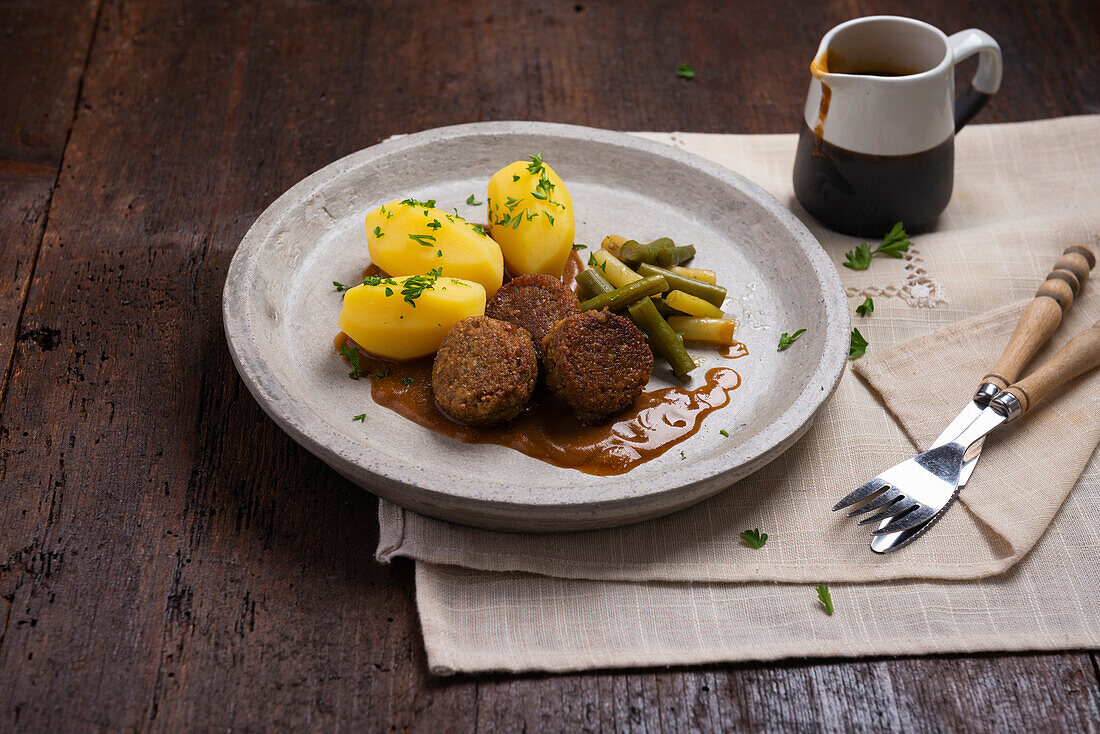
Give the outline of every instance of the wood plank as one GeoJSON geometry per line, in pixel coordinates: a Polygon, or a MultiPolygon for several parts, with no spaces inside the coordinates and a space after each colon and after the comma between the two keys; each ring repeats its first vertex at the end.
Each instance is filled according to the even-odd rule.
{"type": "Polygon", "coordinates": [[[641,671],[563,676],[496,677],[477,681],[477,726],[479,731],[518,731],[522,730],[715,732],[732,731],[860,731],[933,732],[984,729],[1002,732],[1025,732],[1052,729],[1087,731],[1100,719],[1100,700],[1088,654],[1039,654],[967,657],[953,656],[915,659],[850,662],[785,663],[766,666],[741,665],[692,671],[641,671]]]}
{"type": "MultiPolygon", "coordinates": [[[[234,247],[257,214],[288,186],[325,163],[395,133],[479,119],[546,119],[624,129],[772,132],[795,129],[806,85],[805,68],[822,32],[849,16],[896,8],[891,2],[749,3],[731,13],[720,3],[637,4],[472,2],[460,13],[421,1],[370,4],[111,1],[105,4],[23,320],[43,335],[19,343],[0,425],[0,597],[9,601],[0,661],[0,729],[209,729],[610,730],[849,729],[931,730],[985,723],[1007,729],[1080,729],[1097,720],[1098,685],[1092,659],[1085,653],[730,666],[691,670],[434,680],[426,672],[408,563],[374,565],[375,502],[286,438],[261,412],[235,375],[220,329],[220,288],[234,247]],[[683,61],[700,73],[691,83],[674,76],[683,61]]],[[[1004,91],[978,121],[1025,119],[1099,109],[1100,77],[1091,61],[1100,49],[1095,4],[1062,1],[1038,8],[923,0],[906,8],[950,31],[971,25],[986,28],[1011,54],[1004,91]]],[[[48,34],[46,18],[22,21],[48,34]]],[[[51,165],[32,156],[19,165],[51,165]]]]}
{"type": "Polygon", "coordinates": [[[45,225],[49,203],[67,137],[73,120],[80,78],[87,58],[98,2],[75,4],[55,1],[21,0],[0,5],[0,32],[3,36],[0,64],[0,142],[0,328],[0,405],[6,388],[13,347],[18,336],[25,340],[50,342],[50,334],[37,325],[29,324],[22,335],[17,334],[22,308],[45,225]]]}

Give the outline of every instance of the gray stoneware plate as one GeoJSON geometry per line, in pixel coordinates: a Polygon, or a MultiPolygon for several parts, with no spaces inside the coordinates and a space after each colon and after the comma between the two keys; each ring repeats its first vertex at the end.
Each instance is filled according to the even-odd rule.
{"type": "MultiPolygon", "coordinates": [[[[244,237],[229,268],[223,299],[224,326],[233,359],[246,385],[266,412],[289,435],[351,481],[392,502],[435,517],[478,526],[519,531],[562,531],[619,525],[673,512],[719,492],[777,457],[803,435],[839,381],[847,355],[850,326],[846,299],[836,270],[812,234],[772,196],[732,171],[667,145],[611,131],[548,123],[490,122],[448,127],[401,137],[349,155],[302,180],[267,208],[244,237]],[[364,215],[383,203],[399,198],[434,199],[474,221],[485,221],[485,209],[464,204],[471,193],[482,201],[492,172],[540,151],[567,183],[576,209],[576,242],[597,246],[605,234],[618,233],[644,240],[665,234],[699,246],[698,265],[716,270],[731,294],[725,310],[740,320],[738,335],[750,354],[731,362],[706,349],[692,349],[705,368],[721,363],[735,368],[743,377],[729,404],[707,417],[700,431],[668,452],[620,476],[598,477],[546,464],[505,447],[459,443],[429,431],[372,402],[368,381],[349,381],[345,364],[332,349],[341,301],[331,281],[355,282],[368,261],[364,215]],[[781,332],[808,329],[793,348],[781,353],[775,349],[781,332]],[[367,413],[366,423],[352,422],[353,414],[367,413]]],[[[649,389],[666,385],[655,375],[649,389]]]]}

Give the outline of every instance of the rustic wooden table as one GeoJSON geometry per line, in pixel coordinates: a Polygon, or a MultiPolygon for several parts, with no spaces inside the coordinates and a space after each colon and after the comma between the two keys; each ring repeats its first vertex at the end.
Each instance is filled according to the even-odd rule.
{"type": "Polygon", "coordinates": [[[843,19],[878,12],[904,12],[951,31],[978,25],[1001,41],[1007,66],[1004,88],[978,122],[1009,121],[1100,111],[1100,4],[1089,0],[1034,3],[993,0],[698,2],[405,2],[10,0],[0,5],[0,354],[0,730],[54,731],[163,729],[550,730],[893,729],[1096,730],[1100,715],[1097,657],[1091,651],[848,661],[812,661],[542,676],[435,679],[427,674],[414,605],[410,563],[381,567],[371,559],[376,539],[375,501],[292,442],[258,409],[231,365],[221,328],[221,287],[233,250],[254,218],[280,193],[316,168],[394,134],[480,119],[551,120],[620,129],[751,133],[796,131],[811,57],[823,32],[843,19]],[[699,73],[691,82],[674,74],[684,61],[699,73]]]}

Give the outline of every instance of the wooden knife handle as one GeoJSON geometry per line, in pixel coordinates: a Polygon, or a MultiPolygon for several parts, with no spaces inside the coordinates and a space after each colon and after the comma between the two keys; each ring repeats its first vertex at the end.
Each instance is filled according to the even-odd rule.
{"type": "MultiPolygon", "coordinates": [[[[1053,390],[1067,382],[1095,368],[1100,366],[1100,320],[1096,324],[1077,335],[1051,358],[1032,374],[1007,388],[1004,392],[1013,395],[1019,403],[1019,414],[1025,413],[1036,403],[1053,390]]],[[[995,400],[1004,404],[1004,395],[995,400]]]]}
{"type": "Polygon", "coordinates": [[[1096,258],[1090,249],[1081,244],[1067,247],[1037,291],[1033,300],[1027,304],[1004,351],[992,369],[983,380],[983,385],[990,384],[1001,390],[1014,383],[1028,363],[1059,327],[1064,313],[1069,309],[1096,262],[1096,258]]]}

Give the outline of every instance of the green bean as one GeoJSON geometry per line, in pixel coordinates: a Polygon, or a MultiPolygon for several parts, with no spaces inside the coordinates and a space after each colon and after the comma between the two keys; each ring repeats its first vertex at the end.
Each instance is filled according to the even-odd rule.
{"type": "Polygon", "coordinates": [[[634,322],[647,335],[651,349],[668,361],[678,379],[687,379],[688,375],[697,366],[685,348],[681,339],[661,316],[650,298],[645,298],[629,307],[628,312],[634,322]]]}
{"type": "Polygon", "coordinates": [[[654,305],[661,316],[666,318],[670,316],[681,315],[679,311],[677,311],[667,304],[664,298],[653,298],[654,305]]]}
{"type": "Polygon", "coordinates": [[[690,260],[695,256],[696,252],[694,245],[688,245],[686,246],[674,246],[663,248],[657,253],[656,260],[657,265],[668,268],[690,260]]]}
{"type": "Polygon", "coordinates": [[[630,283],[613,291],[597,295],[581,303],[582,311],[599,310],[606,307],[613,311],[621,311],[633,303],[649,296],[664,292],[668,289],[668,284],[663,276],[651,276],[630,283]]]}
{"type": "Polygon", "coordinates": [[[656,262],[660,251],[664,249],[674,247],[674,243],[670,238],[662,237],[648,243],[643,244],[631,239],[622,244],[619,256],[624,262],[633,265],[643,262],[652,264],[656,262]]]}
{"type": "Polygon", "coordinates": [[[589,268],[578,273],[576,277],[576,282],[578,286],[578,294],[582,301],[587,300],[595,296],[613,291],[614,287],[603,275],[598,268],[589,268]]]}
{"type": "Polygon", "coordinates": [[[726,291],[724,287],[683,276],[666,269],[642,262],[638,267],[638,273],[643,276],[659,275],[664,276],[671,290],[679,290],[698,297],[721,308],[726,296],[726,291]]]}

